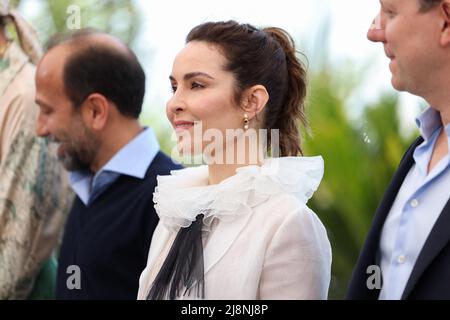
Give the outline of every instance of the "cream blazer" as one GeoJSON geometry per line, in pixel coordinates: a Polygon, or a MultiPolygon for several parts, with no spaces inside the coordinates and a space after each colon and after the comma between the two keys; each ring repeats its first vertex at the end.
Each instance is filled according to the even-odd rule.
{"type": "MultiPolygon", "coordinates": [[[[290,194],[278,194],[253,209],[253,213],[239,216],[231,221],[219,221],[212,230],[208,239],[204,239],[205,298],[233,300],[244,299],[326,299],[330,283],[332,257],[330,244],[324,227],[314,212],[290,194]]],[[[176,236],[176,232],[169,230],[160,222],[154,233],[148,259],[148,264],[141,276],[138,299],[146,299],[152,284],[176,236]]]]}

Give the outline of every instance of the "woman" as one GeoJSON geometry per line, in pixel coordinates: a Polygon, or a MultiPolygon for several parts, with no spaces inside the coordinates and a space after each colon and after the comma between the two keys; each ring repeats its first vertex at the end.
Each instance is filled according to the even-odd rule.
{"type": "Polygon", "coordinates": [[[296,57],[293,41],[286,32],[278,28],[257,29],[249,25],[231,21],[201,24],[189,33],[186,46],[176,57],[170,78],[174,93],[167,105],[167,114],[178,135],[178,146],[183,155],[202,152],[209,165],[185,169],[168,176],[159,177],[154,199],[160,222],[153,236],[147,266],[140,278],[138,299],[326,299],[330,280],[331,250],[325,229],[315,214],[305,204],[317,188],[323,175],[323,162],[321,157],[305,158],[296,156],[301,154],[298,121],[305,123],[304,104],[306,90],[305,71],[296,57]],[[248,134],[268,131],[266,142],[265,134],[248,134]],[[282,158],[273,158],[277,152],[282,158]]]}
{"type": "Polygon", "coordinates": [[[16,10],[9,7],[9,0],[0,0],[0,300],[13,299],[54,299],[56,265],[52,252],[56,246],[63,227],[66,214],[71,205],[72,195],[68,182],[55,154],[50,150],[47,142],[34,136],[38,108],[34,102],[35,96],[35,86],[34,82],[35,66],[40,57],[42,51],[35,31],[16,10]],[[9,27],[14,30],[18,41],[11,40],[8,35],[9,27]]]}

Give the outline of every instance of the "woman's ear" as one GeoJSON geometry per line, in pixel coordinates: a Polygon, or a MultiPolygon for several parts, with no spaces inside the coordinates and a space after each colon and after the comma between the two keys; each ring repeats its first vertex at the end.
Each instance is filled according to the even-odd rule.
{"type": "Polygon", "coordinates": [[[82,107],[82,112],[83,118],[85,122],[92,130],[97,131],[102,130],[105,126],[109,115],[110,109],[110,103],[103,95],[94,93],[94,94],[89,95],[82,107]]]}
{"type": "Polygon", "coordinates": [[[241,103],[242,108],[248,115],[249,121],[255,117],[262,112],[266,105],[269,99],[269,95],[266,89],[263,85],[255,85],[245,91],[243,98],[242,105],[241,103]]]}
{"type": "Polygon", "coordinates": [[[450,0],[443,0],[439,7],[442,24],[441,36],[440,41],[441,46],[446,47],[450,45],[450,0]]]}

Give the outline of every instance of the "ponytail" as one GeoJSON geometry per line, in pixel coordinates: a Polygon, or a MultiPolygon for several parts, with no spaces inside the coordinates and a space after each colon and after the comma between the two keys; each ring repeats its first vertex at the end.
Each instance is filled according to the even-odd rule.
{"type": "Polygon", "coordinates": [[[280,156],[295,156],[302,154],[300,133],[298,129],[299,122],[307,128],[307,122],[305,114],[305,100],[307,87],[306,80],[306,71],[300,60],[297,58],[294,40],[287,32],[282,29],[273,27],[263,29],[263,31],[276,41],[284,52],[286,61],[287,77],[287,85],[281,105],[278,106],[278,111],[274,105],[271,110],[267,110],[264,127],[268,129],[279,129],[280,133],[280,156]]]}

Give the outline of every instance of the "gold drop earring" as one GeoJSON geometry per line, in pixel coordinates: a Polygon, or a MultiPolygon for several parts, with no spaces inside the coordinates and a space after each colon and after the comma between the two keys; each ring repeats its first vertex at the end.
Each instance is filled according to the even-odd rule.
{"type": "Polygon", "coordinates": [[[249,128],[249,123],[248,114],[244,114],[244,129],[246,132],[249,128]]]}

